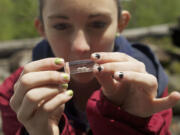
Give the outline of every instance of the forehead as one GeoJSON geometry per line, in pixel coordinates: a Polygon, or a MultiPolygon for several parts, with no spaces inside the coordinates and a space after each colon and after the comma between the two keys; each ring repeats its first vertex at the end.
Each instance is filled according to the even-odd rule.
{"type": "Polygon", "coordinates": [[[46,3],[44,7],[44,12],[46,12],[46,14],[50,14],[57,13],[61,12],[69,14],[76,14],[82,13],[80,14],[87,13],[88,13],[105,12],[112,14],[115,12],[117,12],[117,8],[115,0],[46,0],[46,3]]]}

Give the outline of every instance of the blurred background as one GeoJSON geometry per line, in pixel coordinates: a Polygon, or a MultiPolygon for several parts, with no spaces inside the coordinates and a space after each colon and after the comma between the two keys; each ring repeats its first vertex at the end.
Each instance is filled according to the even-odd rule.
{"type": "MultiPolygon", "coordinates": [[[[122,34],[126,37],[132,42],[139,42],[144,43],[149,45],[156,55],[160,61],[169,77],[169,92],[176,90],[180,90],[180,0],[122,0],[123,9],[127,10],[131,13],[132,17],[127,29],[122,34]]],[[[0,0],[0,83],[15,70],[20,66],[22,66],[31,60],[31,50],[41,39],[35,30],[33,22],[38,13],[37,10],[38,7],[37,0],[0,0]]],[[[180,103],[173,108],[174,112],[173,120],[171,126],[171,130],[173,135],[180,135],[180,103]]]]}

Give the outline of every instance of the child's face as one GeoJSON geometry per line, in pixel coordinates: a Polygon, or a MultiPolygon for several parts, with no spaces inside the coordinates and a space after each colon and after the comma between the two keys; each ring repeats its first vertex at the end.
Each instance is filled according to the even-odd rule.
{"type": "Polygon", "coordinates": [[[84,59],[89,59],[91,54],[94,52],[109,52],[113,50],[115,36],[118,30],[118,12],[115,0],[46,0],[45,5],[43,12],[44,28],[44,36],[49,42],[54,53],[56,57],[60,57],[65,59],[65,61],[79,60],[84,59]]]}
{"type": "Polygon", "coordinates": [[[115,0],[46,0],[45,6],[43,12],[44,25],[45,31],[45,35],[49,42],[52,48],[54,53],[57,57],[61,57],[68,61],[83,59],[87,59],[90,58],[91,53],[96,52],[108,52],[113,50],[113,44],[116,33],[117,32],[118,14],[117,8],[115,0]]]}

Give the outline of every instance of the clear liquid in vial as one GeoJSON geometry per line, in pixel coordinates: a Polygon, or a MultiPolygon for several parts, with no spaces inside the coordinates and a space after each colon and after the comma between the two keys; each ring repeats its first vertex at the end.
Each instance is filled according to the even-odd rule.
{"type": "Polygon", "coordinates": [[[76,61],[66,62],[64,68],[65,72],[71,74],[75,74],[84,73],[91,72],[93,71],[93,67],[95,63],[93,62],[95,61],[89,60],[78,60],[76,61]]]}

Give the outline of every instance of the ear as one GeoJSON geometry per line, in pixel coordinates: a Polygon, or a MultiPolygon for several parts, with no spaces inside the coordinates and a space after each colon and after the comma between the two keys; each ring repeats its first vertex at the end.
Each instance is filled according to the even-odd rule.
{"type": "Polygon", "coordinates": [[[125,10],[123,10],[120,18],[118,22],[118,32],[120,33],[125,29],[128,24],[130,20],[131,16],[129,12],[125,10]]]}
{"type": "Polygon", "coordinates": [[[45,33],[44,26],[42,22],[39,18],[36,18],[34,21],[34,25],[36,29],[40,35],[42,37],[46,38],[45,33]]]}

